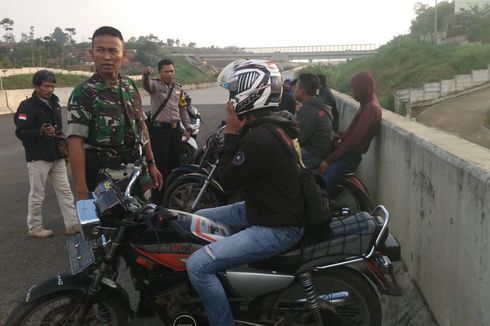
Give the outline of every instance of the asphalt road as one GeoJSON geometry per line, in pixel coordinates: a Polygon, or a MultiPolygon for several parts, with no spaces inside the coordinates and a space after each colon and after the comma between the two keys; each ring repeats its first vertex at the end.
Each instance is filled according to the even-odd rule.
{"type": "MultiPolygon", "coordinates": [[[[43,214],[44,226],[54,230],[54,236],[47,239],[36,239],[27,236],[26,218],[29,184],[23,146],[14,134],[15,128],[13,121],[13,115],[0,115],[0,219],[2,223],[0,230],[0,256],[3,260],[0,264],[0,325],[4,324],[8,314],[23,297],[27,289],[34,284],[56,275],[70,270],[65,243],[67,237],[64,233],[64,226],[55,195],[48,181],[45,203],[43,207],[43,214]]],[[[216,89],[194,91],[193,102],[198,108],[204,120],[197,142],[202,145],[207,134],[215,129],[219,121],[225,118],[224,104],[209,104],[213,102],[222,103],[227,100],[220,91],[216,89]]],[[[134,291],[123,273],[123,284],[132,297],[133,307],[137,302],[134,291]]],[[[135,320],[129,325],[161,325],[157,320],[135,320]]]]}
{"type": "MultiPolygon", "coordinates": [[[[24,296],[28,288],[34,284],[70,270],[65,243],[67,237],[64,233],[64,228],[59,208],[53,191],[48,181],[45,203],[43,210],[44,227],[54,229],[55,235],[47,239],[35,239],[27,236],[26,218],[29,187],[24,151],[21,143],[14,134],[13,116],[9,115],[0,115],[0,219],[3,223],[0,229],[0,256],[3,260],[0,264],[0,325],[4,324],[8,314],[24,296]]],[[[396,276],[404,292],[403,298],[382,296],[384,325],[434,325],[431,314],[404,267],[395,263],[396,276]]],[[[219,121],[225,118],[224,104],[226,100],[226,93],[217,87],[208,89],[190,91],[194,102],[201,114],[204,121],[198,137],[198,143],[202,145],[208,133],[213,132],[219,121]]],[[[133,307],[136,306],[138,298],[127,276],[127,272],[121,267],[120,282],[130,295],[133,307]]],[[[149,326],[163,325],[155,318],[150,320],[130,320],[130,326],[142,325],[149,326]]],[[[147,96],[142,103],[149,104],[147,96]]]]}
{"type": "Polygon", "coordinates": [[[485,87],[454,98],[450,100],[441,102],[427,109],[416,118],[417,122],[430,126],[465,139],[469,141],[490,149],[490,130],[484,126],[483,122],[490,111],[490,104],[489,100],[490,92],[490,87],[485,87]]]}

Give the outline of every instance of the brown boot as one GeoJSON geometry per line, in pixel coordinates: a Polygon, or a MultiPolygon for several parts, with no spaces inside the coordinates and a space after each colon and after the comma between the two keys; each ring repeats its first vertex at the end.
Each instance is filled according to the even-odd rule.
{"type": "Polygon", "coordinates": [[[42,238],[46,238],[51,236],[53,235],[53,231],[48,229],[45,229],[41,227],[37,228],[30,229],[28,232],[28,235],[32,237],[42,238]]]}

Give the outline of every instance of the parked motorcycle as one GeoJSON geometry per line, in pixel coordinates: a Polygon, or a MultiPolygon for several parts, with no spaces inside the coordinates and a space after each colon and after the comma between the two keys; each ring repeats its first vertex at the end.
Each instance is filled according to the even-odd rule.
{"type": "Polygon", "coordinates": [[[180,166],[174,169],[167,178],[165,186],[165,194],[162,205],[165,207],[189,212],[193,212],[199,209],[225,205],[234,192],[226,192],[215,179],[218,160],[218,151],[223,142],[223,131],[225,127],[225,121],[222,121],[213,133],[208,135],[206,143],[196,157],[197,164],[189,164],[180,166]]]}
{"type": "MultiPolygon", "coordinates": [[[[195,106],[191,105],[191,98],[190,94],[186,93],[185,98],[187,105],[187,110],[189,117],[190,121],[190,125],[192,129],[192,133],[190,138],[186,140],[183,136],[182,143],[180,153],[180,164],[189,164],[193,162],[198,148],[197,138],[201,124],[202,124],[202,118],[199,112],[195,106]]],[[[183,131],[186,131],[181,121],[180,126],[183,131]]]]}
{"type": "MultiPolygon", "coordinates": [[[[192,253],[205,245],[231,235],[230,230],[225,226],[198,215],[141,203],[130,195],[142,169],[136,164],[124,193],[109,179],[99,185],[95,192],[95,199],[78,201],[77,210],[83,233],[67,240],[67,246],[72,274],[61,274],[31,287],[23,299],[10,314],[6,326],[35,325],[127,325],[128,317],[134,315],[126,292],[117,281],[121,258],[127,263],[136,289],[143,292],[162,321],[168,325],[206,325],[206,316],[199,298],[189,282],[185,262],[192,253]]],[[[224,271],[219,276],[227,292],[237,325],[381,325],[382,315],[378,294],[399,295],[399,289],[393,276],[390,258],[380,253],[377,248],[386,236],[390,213],[382,206],[377,206],[371,214],[364,212],[332,220],[328,240],[318,242],[306,237],[296,246],[287,252],[265,261],[224,271]]]]}
{"type": "MultiPolygon", "coordinates": [[[[209,135],[205,144],[196,157],[196,164],[191,164],[180,166],[173,170],[166,180],[166,190],[162,205],[168,208],[181,210],[189,212],[194,212],[199,209],[225,205],[240,197],[234,192],[228,192],[223,189],[220,184],[216,181],[217,177],[218,150],[223,143],[223,137],[222,133],[226,123],[222,121],[215,131],[209,135]]],[[[366,186],[352,173],[346,175],[336,187],[336,189],[330,199],[331,211],[339,212],[343,209],[348,209],[352,214],[361,211],[371,212],[374,206],[369,196],[366,186]]]]}

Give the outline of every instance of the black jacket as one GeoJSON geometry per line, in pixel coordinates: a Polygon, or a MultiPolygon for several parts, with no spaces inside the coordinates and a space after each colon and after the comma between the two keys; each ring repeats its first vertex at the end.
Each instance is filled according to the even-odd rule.
{"type": "Polygon", "coordinates": [[[298,134],[297,126],[291,115],[284,110],[266,117],[259,118],[251,125],[242,131],[241,135],[226,134],[223,149],[220,155],[219,171],[220,181],[224,189],[231,190],[242,190],[244,195],[248,222],[252,225],[259,225],[271,227],[294,226],[303,226],[305,222],[305,207],[301,192],[298,167],[292,156],[279,141],[269,128],[279,127],[290,136],[285,138],[286,143],[290,138],[296,138],[298,134]]]}
{"type": "Polygon", "coordinates": [[[310,100],[304,103],[301,109],[296,116],[300,129],[299,142],[302,148],[322,159],[324,159],[330,154],[332,142],[332,116],[330,107],[328,107],[322,99],[318,97],[312,97],[310,100]]]}
{"type": "Polygon", "coordinates": [[[284,89],[277,111],[285,110],[291,113],[291,114],[295,114],[296,110],[296,101],[294,97],[286,91],[284,89]]]}
{"type": "Polygon", "coordinates": [[[323,98],[327,105],[331,107],[333,119],[333,130],[338,133],[339,125],[339,116],[336,104],[336,100],[333,94],[328,86],[322,86],[319,90],[319,97],[323,98]]]}
{"type": "Polygon", "coordinates": [[[40,135],[40,130],[43,123],[51,123],[55,128],[57,133],[60,133],[62,129],[62,124],[61,109],[59,105],[59,99],[54,94],[49,100],[51,107],[44,103],[34,92],[31,97],[21,102],[14,116],[14,122],[17,126],[15,133],[17,137],[21,140],[25,149],[26,159],[28,162],[37,160],[52,161],[60,159],[57,150],[57,142],[60,138],[43,136],[40,135]]]}

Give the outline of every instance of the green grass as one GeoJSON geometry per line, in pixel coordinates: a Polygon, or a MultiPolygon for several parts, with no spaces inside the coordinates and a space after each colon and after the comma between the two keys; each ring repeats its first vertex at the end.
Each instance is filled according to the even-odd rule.
{"type": "Polygon", "coordinates": [[[329,86],[342,92],[349,94],[349,79],[359,71],[366,70],[372,73],[376,81],[376,94],[383,107],[393,110],[393,94],[395,90],[407,88],[420,88],[425,83],[454,78],[458,74],[467,74],[476,69],[486,69],[490,63],[490,44],[480,45],[464,45],[454,44],[436,45],[411,39],[407,37],[400,37],[379,48],[378,53],[374,56],[350,60],[345,64],[334,66],[320,66],[311,68],[327,73],[329,86]]]}
{"type": "Polygon", "coordinates": [[[487,111],[486,118],[484,121],[484,126],[489,129],[490,129],[490,111],[487,111]]]}
{"type": "MultiPolygon", "coordinates": [[[[10,90],[15,89],[25,89],[32,88],[32,74],[27,74],[25,75],[18,75],[6,77],[2,77],[3,85],[4,89],[10,90]]],[[[56,87],[69,87],[74,86],[89,78],[85,76],[73,75],[68,75],[56,74],[57,83],[56,81],[56,87]]]]}
{"type": "MultiPolygon", "coordinates": [[[[172,58],[176,72],[176,80],[181,84],[185,84],[206,82],[215,80],[216,76],[205,73],[196,67],[188,63],[184,57],[173,56],[172,58]]],[[[20,75],[5,77],[2,78],[4,88],[9,90],[14,89],[26,89],[32,87],[32,74],[27,75],[20,75]]],[[[72,87],[77,85],[89,78],[87,76],[69,75],[64,75],[56,73],[57,82],[56,87],[72,87]]],[[[140,69],[131,69],[123,72],[126,75],[140,75],[140,69]]],[[[157,67],[154,67],[154,73],[153,77],[157,77],[156,73],[157,67]]],[[[142,86],[141,82],[137,82],[138,87],[142,86]]]]}

